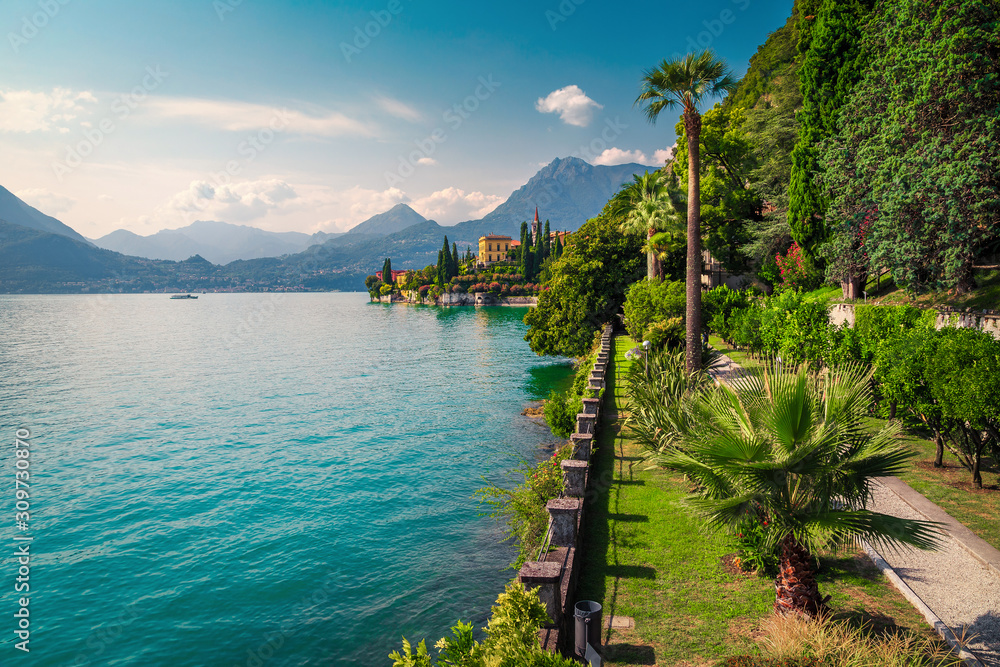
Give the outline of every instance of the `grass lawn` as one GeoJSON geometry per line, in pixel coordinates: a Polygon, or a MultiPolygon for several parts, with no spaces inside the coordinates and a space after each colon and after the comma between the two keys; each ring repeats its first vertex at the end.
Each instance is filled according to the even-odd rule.
{"type": "Polygon", "coordinates": [[[911,298],[905,291],[893,288],[877,299],[878,303],[893,305],[909,304],[926,307],[941,306],[948,306],[964,308],[969,307],[976,309],[1000,309],[1000,270],[976,270],[974,274],[975,288],[966,294],[957,294],[950,292],[931,292],[911,298]]]}
{"type": "MultiPolygon", "coordinates": [[[[610,614],[632,617],[636,626],[630,630],[606,630],[603,637],[606,663],[613,665],[716,665],[726,656],[757,652],[755,640],[762,620],[768,617],[775,597],[772,580],[734,571],[724,561],[735,550],[729,537],[704,531],[702,524],[681,505],[690,488],[682,478],[662,470],[648,470],[628,436],[619,432],[611,410],[623,413],[623,388],[616,380],[622,376],[624,353],[635,344],[623,336],[615,341],[615,354],[595,457],[584,529],[583,566],[576,597],[602,602],[605,621],[610,614]]],[[[919,614],[890,586],[863,555],[848,553],[821,558],[820,590],[833,596],[831,603],[838,617],[869,625],[878,630],[896,628],[933,636],[919,614]]]]}
{"type": "Polygon", "coordinates": [[[746,351],[736,350],[718,336],[713,334],[709,336],[709,344],[717,351],[727,356],[736,363],[742,365],[751,365],[754,363],[746,351]]]}

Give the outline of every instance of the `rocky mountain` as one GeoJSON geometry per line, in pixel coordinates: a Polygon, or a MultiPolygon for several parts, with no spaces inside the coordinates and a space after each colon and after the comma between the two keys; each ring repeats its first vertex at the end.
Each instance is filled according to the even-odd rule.
{"type": "Polygon", "coordinates": [[[60,221],[37,210],[20,199],[4,187],[0,186],[0,220],[26,228],[67,237],[83,243],[90,244],[85,238],[74,230],[60,221]]]}
{"type": "Polygon", "coordinates": [[[401,203],[393,206],[390,210],[372,217],[350,229],[346,234],[353,235],[385,236],[402,231],[413,225],[426,222],[426,219],[406,204],[401,203]]]}
{"type": "Polygon", "coordinates": [[[611,166],[594,166],[578,157],[557,158],[537,172],[526,184],[511,194],[508,199],[481,220],[461,223],[455,227],[461,229],[463,235],[478,237],[489,232],[517,236],[522,221],[531,221],[536,207],[542,220],[548,219],[552,229],[574,231],[588,219],[598,214],[609,199],[625,183],[631,181],[633,176],[654,168],[633,163],[611,166]]]}

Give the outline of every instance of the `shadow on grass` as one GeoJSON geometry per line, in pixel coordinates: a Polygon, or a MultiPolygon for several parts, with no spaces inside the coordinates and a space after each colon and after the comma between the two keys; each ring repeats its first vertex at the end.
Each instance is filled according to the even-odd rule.
{"type": "Polygon", "coordinates": [[[609,514],[608,516],[609,520],[621,522],[625,522],[644,523],[649,522],[649,517],[645,515],[631,514],[609,514]]]}
{"type": "MultiPolygon", "coordinates": [[[[626,516],[617,511],[618,488],[616,476],[617,432],[610,417],[615,407],[614,398],[618,392],[618,348],[609,367],[608,384],[602,408],[602,421],[596,440],[591,462],[591,487],[588,491],[583,529],[584,535],[582,547],[581,572],[576,591],[576,600],[591,600],[600,602],[603,606],[603,613],[606,618],[615,614],[618,582],[614,577],[611,592],[607,590],[607,578],[620,576],[612,573],[615,568],[621,568],[614,546],[616,542],[616,522],[613,517],[626,516]]],[[[618,468],[624,464],[618,461],[618,468]]],[[[607,632],[610,638],[610,628],[607,632]]]]}
{"type": "Polygon", "coordinates": [[[605,568],[606,574],[615,577],[616,579],[635,578],[653,580],[656,578],[656,570],[648,566],[622,565],[610,565],[605,568]]]}
{"type": "Polygon", "coordinates": [[[654,648],[650,646],[630,644],[615,644],[603,647],[603,656],[605,661],[615,663],[625,663],[635,665],[657,665],[654,648]]]}

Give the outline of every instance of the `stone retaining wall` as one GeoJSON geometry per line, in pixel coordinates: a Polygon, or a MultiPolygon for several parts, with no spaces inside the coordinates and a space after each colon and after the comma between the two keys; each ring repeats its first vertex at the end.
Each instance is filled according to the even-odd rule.
{"type": "Polygon", "coordinates": [[[537,296],[516,296],[502,297],[489,293],[446,293],[434,299],[427,298],[421,301],[418,294],[413,291],[407,291],[401,294],[379,296],[379,303],[407,303],[411,304],[424,303],[428,305],[449,306],[526,306],[533,307],[537,305],[537,296]]]}
{"type": "Polygon", "coordinates": [[[598,354],[583,401],[583,412],[577,415],[577,431],[569,437],[573,445],[573,456],[561,463],[564,485],[562,497],[549,501],[547,507],[550,517],[551,549],[537,561],[525,562],[518,574],[518,578],[527,588],[538,588],[540,598],[547,607],[550,623],[539,632],[543,649],[568,655],[572,653],[574,641],[573,602],[581,565],[578,555],[580,546],[585,496],[590,478],[591,459],[601,411],[601,391],[606,385],[606,375],[613,344],[612,329],[610,323],[603,330],[598,354]]]}
{"type": "MultiPolygon", "coordinates": [[[[1000,340],[1000,311],[989,310],[958,309],[943,307],[934,309],[937,313],[935,328],[940,329],[949,326],[959,328],[976,328],[991,334],[996,339],[1000,340]]],[[[855,322],[855,304],[835,304],[830,307],[830,322],[835,325],[841,325],[846,323],[848,327],[853,327],[855,322]]]]}

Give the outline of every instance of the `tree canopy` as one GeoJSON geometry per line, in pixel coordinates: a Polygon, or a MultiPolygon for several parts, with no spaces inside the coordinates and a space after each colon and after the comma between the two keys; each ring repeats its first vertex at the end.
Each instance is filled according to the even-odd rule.
{"type": "Polygon", "coordinates": [[[599,216],[590,220],[570,236],[561,256],[551,264],[551,277],[539,297],[537,307],[530,310],[525,319],[529,329],[525,338],[534,352],[543,355],[582,356],[589,349],[599,328],[616,316],[625,298],[626,288],[643,275],[644,269],[641,252],[643,240],[640,236],[622,234],[619,230],[622,219],[606,207],[599,216]]]}
{"type": "Polygon", "coordinates": [[[829,218],[840,224],[842,234],[863,234],[863,244],[873,266],[889,268],[897,284],[916,291],[930,288],[963,290],[972,287],[973,267],[1000,235],[1000,124],[997,120],[1000,109],[1000,42],[997,38],[998,1],[946,0],[932,4],[906,0],[886,0],[866,28],[863,43],[864,59],[870,64],[841,110],[839,134],[826,143],[823,155],[826,193],[830,200],[829,218]],[[858,224],[867,215],[870,227],[858,231],[858,224]]]}

